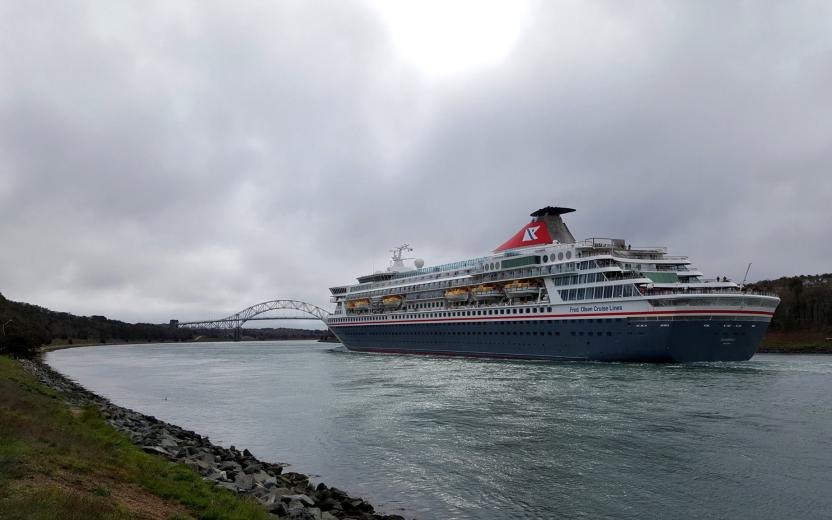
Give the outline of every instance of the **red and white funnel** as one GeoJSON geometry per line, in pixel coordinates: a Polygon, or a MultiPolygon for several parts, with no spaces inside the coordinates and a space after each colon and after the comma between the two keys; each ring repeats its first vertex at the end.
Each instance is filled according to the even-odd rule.
{"type": "Polygon", "coordinates": [[[574,209],[549,206],[536,211],[531,214],[533,220],[522,228],[507,241],[498,247],[495,252],[519,248],[555,243],[574,243],[574,238],[566,225],[559,215],[575,211],[574,209]]]}

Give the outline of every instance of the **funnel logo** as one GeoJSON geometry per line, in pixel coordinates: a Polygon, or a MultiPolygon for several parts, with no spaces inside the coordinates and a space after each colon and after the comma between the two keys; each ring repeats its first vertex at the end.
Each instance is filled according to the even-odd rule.
{"type": "Polygon", "coordinates": [[[522,228],[506,242],[494,251],[499,251],[536,245],[553,243],[546,226],[538,221],[532,221],[522,228]]]}
{"type": "Polygon", "coordinates": [[[534,227],[530,227],[526,228],[522,241],[525,242],[536,241],[538,240],[537,233],[540,227],[539,225],[534,227]]]}

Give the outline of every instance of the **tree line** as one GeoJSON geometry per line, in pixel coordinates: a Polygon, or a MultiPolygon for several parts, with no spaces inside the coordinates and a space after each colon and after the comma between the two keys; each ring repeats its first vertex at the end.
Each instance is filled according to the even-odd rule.
{"type": "Polygon", "coordinates": [[[781,302],[776,311],[769,330],[785,332],[821,332],[832,331],[832,273],[823,274],[782,277],[775,280],[765,280],[746,285],[749,289],[776,293],[781,298],[781,302]]]}
{"type": "MultiPolygon", "coordinates": [[[[107,318],[101,315],[79,316],[64,312],[57,312],[36,305],[8,300],[0,293],[0,352],[21,357],[31,356],[40,346],[60,340],[70,345],[75,342],[92,343],[125,342],[168,342],[191,341],[199,338],[220,340],[231,339],[231,331],[200,330],[177,328],[167,324],[137,323],[133,324],[107,318]]],[[[243,329],[246,339],[264,340],[285,339],[316,339],[324,335],[325,331],[280,328],[276,329],[243,329]]]]}

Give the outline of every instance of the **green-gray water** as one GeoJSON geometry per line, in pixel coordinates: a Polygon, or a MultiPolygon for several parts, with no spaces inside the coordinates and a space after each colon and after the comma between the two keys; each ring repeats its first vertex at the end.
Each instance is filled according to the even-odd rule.
{"type": "Polygon", "coordinates": [[[315,342],[138,345],[71,349],[49,353],[47,360],[53,367],[116,403],[208,435],[216,443],[248,448],[261,459],[290,462],[293,470],[321,476],[320,480],[368,498],[381,510],[420,519],[613,518],[830,518],[832,499],[832,356],[757,355],[750,362],[685,365],[542,363],[352,354],[315,342]]]}

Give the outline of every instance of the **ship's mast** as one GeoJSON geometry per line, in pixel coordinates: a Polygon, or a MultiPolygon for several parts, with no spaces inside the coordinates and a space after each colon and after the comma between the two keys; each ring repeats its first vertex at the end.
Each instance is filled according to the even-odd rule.
{"type": "Polygon", "coordinates": [[[414,250],[406,243],[389,250],[392,254],[391,263],[390,267],[388,267],[388,271],[402,271],[406,269],[402,261],[408,259],[403,257],[403,252],[411,252],[414,250]]]}

